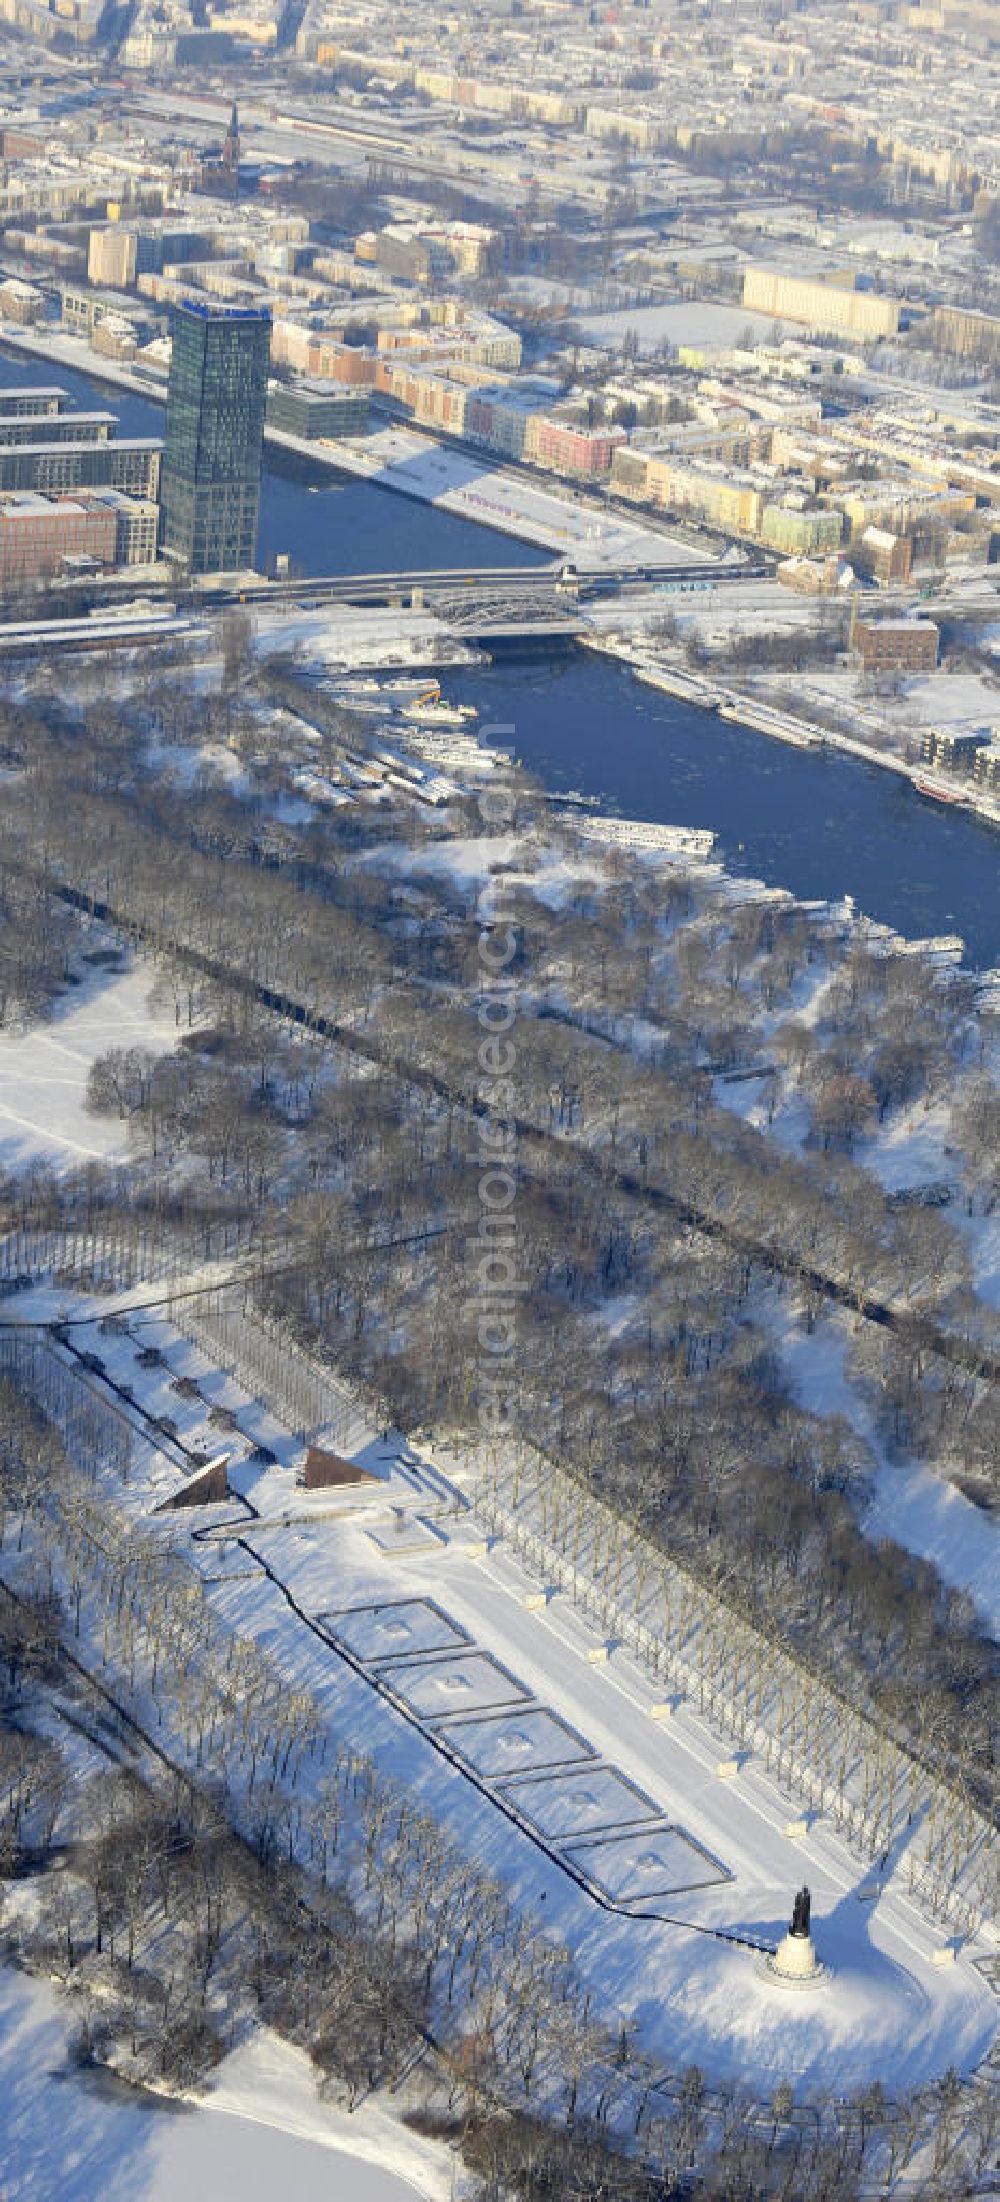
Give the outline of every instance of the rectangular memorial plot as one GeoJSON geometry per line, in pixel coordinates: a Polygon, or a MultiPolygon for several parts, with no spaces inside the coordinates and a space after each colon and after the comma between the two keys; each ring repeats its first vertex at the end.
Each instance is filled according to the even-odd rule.
{"type": "Polygon", "coordinates": [[[607,1896],[620,1903],[645,1902],[732,1880],[731,1871],[677,1827],[665,1824],[634,1832],[565,1845],[566,1854],[607,1896]]]}
{"type": "Polygon", "coordinates": [[[421,1517],[399,1510],[383,1522],[377,1522],[365,1532],[381,1554],[392,1558],[426,1554],[430,1551],[440,1552],[444,1540],[441,1532],[421,1517]]]}
{"type": "Polygon", "coordinates": [[[557,1716],[545,1708],[525,1707],[503,1716],[455,1722],[448,1727],[448,1740],[484,1778],[492,1779],[596,1756],[591,1745],[557,1716]]]}
{"type": "Polygon", "coordinates": [[[412,1599],[395,1601],[318,1614],[316,1618],[356,1656],[368,1662],[377,1662],[454,1649],[458,1651],[471,1641],[467,1633],[430,1600],[412,1599]]]}
{"type": "Polygon", "coordinates": [[[625,1828],[644,1821],[662,1822],[663,1808],[656,1805],[638,1787],[611,1766],[587,1766],[547,1775],[512,1779],[504,1786],[511,1802],[548,1838],[559,1839],[588,1834],[591,1830],[625,1828]]]}
{"type": "Polygon", "coordinates": [[[529,1699],[532,1694],[513,1675],[488,1653],[473,1650],[452,1658],[435,1658],[419,1663],[395,1662],[384,1667],[385,1679],[416,1712],[433,1723],[495,1707],[511,1706],[529,1699]]]}

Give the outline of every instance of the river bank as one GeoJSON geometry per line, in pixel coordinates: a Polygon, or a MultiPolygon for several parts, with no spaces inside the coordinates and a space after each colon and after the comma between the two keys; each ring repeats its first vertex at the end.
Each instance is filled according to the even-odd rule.
{"type": "MultiPolygon", "coordinates": [[[[885,754],[844,734],[834,744],[804,722],[767,741],[748,721],[752,705],[727,687],[732,712],[708,707],[683,666],[684,682],[637,679],[638,632],[623,639],[609,619],[608,648],[595,628],[585,649],[561,646],[542,657],[498,656],[491,667],[449,668],[447,700],[473,704],[486,743],[499,734],[556,793],[581,790],[608,815],[713,832],[725,864],[809,900],[853,897],[858,908],[907,937],[962,935],[968,964],[983,971],[1000,963],[996,821],[968,809],[921,799],[912,769],[889,770],[885,754]]],[[[435,507],[377,495],[378,485],[275,471],[267,457],[260,524],[262,561],[291,548],[298,571],[307,575],[493,563],[539,563],[546,555],[435,507]]],[[[0,350],[0,382],[53,381],[52,364],[0,350]]],[[[128,435],[154,434],[159,418],[146,394],[125,393],[121,408],[128,435]]],[[[63,377],[82,406],[94,403],[94,381],[62,361],[63,377]]],[[[644,616],[652,619],[672,598],[649,593],[644,616]]],[[[644,653],[649,664],[662,657],[661,643],[644,653]]]]}
{"type": "Polygon", "coordinates": [[[1000,829],[1000,802],[969,781],[949,780],[925,767],[835,728],[818,727],[814,722],[777,707],[745,689],[735,689],[660,657],[651,658],[641,643],[619,641],[609,637],[585,635],[578,637],[583,647],[614,658],[629,667],[640,682],[726,720],[733,721],[794,748],[821,752],[835,751],[898,776],[909,783],[918,794],[945,807],[968,810],[990,827],[1000,829]]]}
{"type": "MultiPolygon", "coordinates": [[[[267,451],[294,459],[332,482],[346,478],[426,506],[536,550],[561,550],[582,568],[612,567],[626,556],[663,555],[665,539],[618,515],[602,515],[582,500],[545,488],[513,470],[491,469],[461,450],[450,449],[406,427],[386,427],[371,437],[338,444],[336,451],[266,428],[267,451]]],[[[832,727],[824,727],[766,701],[756,693],[694,672],[660,652],[653,656],[641,639],[623,640],[601,634],[580,636],[584,648],[621,660],[641,683],[795,748],[837,751],[907,780],[926,801],[969,811],[993,830],[1000,828],[1000,802],[968,782],[948,783],[882,747],[832,727]]],[[[61,366],[162,408],[167,388],[96,352],[81,339],[50,331],[11,329],[5,325],[0,333],[2,347],[61,366]]],[[[705,549],[706,580],[711,576],[713,554],[705,549]]]]}
{"type": "Polygon", "coordinates": [[[517,756],[548,790],[564,796],[580,791],[601,815],[710,831],[725,869],[810,901],[838,904],[850,896],[855,910],[908,939],[961,937],[967,967],[985,972],[1000,963],[1000,915],[996,829],[969,811],[922,800],[908,774],[875,769],[880,759],[817,742],[768,739],[741,721],[637,679],[633,665],[600,648],[572,646],[541,663],[495,657],[489,667],[449,672],[447,700],[475,705],[484,737],[501,724],[517,756]]]}
{"type": "MultiPolygon", "coordinates": [[[[338,440],[334,448],[265,427],[264,439],[267,452],[304,461],[322,475],[352,479],[434,508],[528,546],[569,558],[583,570],[606,571],[676,558],[691,563],[703,557],[708,572],[719,556],[713,545],[701,548],[608,506],[605,500],[497,463],[469,447],[443,442],[406,424],[386,421],[363,437],[338,440]]],[[[98,353],[79,336],[0,325],[0,347],[38,358],[164,407],[167,384],[98,353]]]]}

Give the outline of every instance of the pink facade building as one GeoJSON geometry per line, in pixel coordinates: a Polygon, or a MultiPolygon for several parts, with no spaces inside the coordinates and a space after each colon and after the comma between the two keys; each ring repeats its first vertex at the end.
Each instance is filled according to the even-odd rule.
{"type": "Polygon", "coordinates": [[[525,442],[525,457],[540,466],[561,474],[587,478],[603,476],[610,471],[614,451],[627,440],[624,429],[614,427],[591,430],[545,415],[533,415],[529,422],[525,442]]]}

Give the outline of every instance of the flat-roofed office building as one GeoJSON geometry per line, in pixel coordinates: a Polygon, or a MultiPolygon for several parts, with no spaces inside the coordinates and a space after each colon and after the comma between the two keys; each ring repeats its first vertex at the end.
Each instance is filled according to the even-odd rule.
{"type": "Polygon", "coordinates": [[[162,470],[161,537],[163,551],[193,573],[242,571],[253,567],[256,551],[271,322],[269,308],[229,308],[187,300],[174,308],[166,438],[162,470]]]}
{"type": "Polygon", "coordinates": [[[40,440],[26,444],[0,444],[0,491],[35,491],[45,494],[70,493],[80,488],[118,488],[133,496],[157,497],[162,443],[153,438],[111,439],[91,442],[43,440],[47,423],[39,422],[40,440]]]}

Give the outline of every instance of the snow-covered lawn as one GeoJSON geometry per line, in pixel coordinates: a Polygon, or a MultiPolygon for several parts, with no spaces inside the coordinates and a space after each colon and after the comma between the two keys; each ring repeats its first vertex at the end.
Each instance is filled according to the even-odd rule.
{"type": "Polygon", "coordinates": [[[179,2105],[144,2096],[97,2075],[80,2074],[67,2059],[74,2006],[41,1980],[0,1969],[0,2183],[5,2202],[187,2202],[273,2202],[277,2194],[298,2202],[326,2202],[332,2193],[349,2202],[446,2202],[452,2191],[452,2157],[446,2148],[411,2134],[377,2105],[366,2104],[351,2115],[320,2102],[306,2055],[262,2031],[224,2059],[205,2098],[179,2105]]]}
{"type": "Polygon", "coordinates": [[[640,352],[648,354],[662,344],[718,350],[734,346],[749,327],[757,338],[769,338],[776,316],[756,314],[743,307],[708,301],[679,300],[656,306],[584,315],[580,323],[589,342],[616,352],[627,332],[637,332],[640,352]]]}
{"type": "Polygon", "coordinates": [[[876,1494],[864,1520],[865,1533],[875,1539],[887,1537],[934,1563],[945,1582],[968,1592],[994,1637],[1000,1637],[1000,1524],[925,1465],[886,1465],[878,1474],[876,1494]]]}
{"type": "MultiPolygon", "coordinates": [[[[555,908],[565,904],[574,894],[607,884],[607,865],[601,849],[566,857],[555,848],[530,847],[523,834],[454,837],[433,842],[417,852],[387,844],[366,852],[361,862],[370,869],[406,875],[416,870],[444,875],[466,891],[487,887],[491,871],[501,865],[506,867],[506,887],[525,887],[541,901],[555,908]]],[[[486,897],[484,911],[490,906],[486,897]]]]}
{"type": "Polygon", "coordinates": [[[149,1007],[154,974],[149,966],[139,962],[123,973],[95,972],[60,999],[50,1019],[21,1033],[0,1032],[0,1165],[14,1169],[41,1158],[57,1166],[74,1167],[90,1159],[107,1160],[126,1151],[126,1125],[116,1117],[89,1115],[85,1106],[88,1075],[94,1061],[114,1047],[144,1046],[161,1053],[173,1048],[178,1038],[174,1022],[149,1007]]]}
{"type": "Polygon", "coordinates": [[[322,663],[334,669],[355,671],[364,668],[436,668],[449,663],[475,663],[476,653],[455,639],[431,611],[404,606],[391,608],[332,604],[320,608],[286,605],[279,610],[255,609],[255,645],[260,656],[298,650],[311,662],[322,663]]]}

